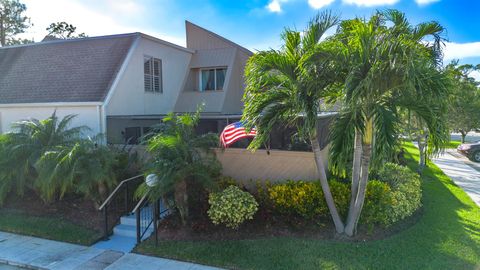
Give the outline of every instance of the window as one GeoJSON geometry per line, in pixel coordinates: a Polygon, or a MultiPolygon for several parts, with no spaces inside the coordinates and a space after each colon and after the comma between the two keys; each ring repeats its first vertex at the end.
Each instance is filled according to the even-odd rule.
{"type": "Polygon", "coordinates": [[[139,127],[126,127],[125,130],[124,134],[124,138],[126,143],[131,145],[132,144],[138,144],[141,136],[141,128],[139,127]]]}
{"type": "Polygon", "coordinates": [[[161,93],[163,92],[162,79],[162,62],[160,59],[144,56],[144,87],[146,92],[156,92],[161,93]]]}
{"type": "Polygon", "coordinates": [[[202,69],[200,72],[200,91],[206,91],[223,90],[224,83],[226,74],[226,68],[213,68],[211,69],[202,69]]]}

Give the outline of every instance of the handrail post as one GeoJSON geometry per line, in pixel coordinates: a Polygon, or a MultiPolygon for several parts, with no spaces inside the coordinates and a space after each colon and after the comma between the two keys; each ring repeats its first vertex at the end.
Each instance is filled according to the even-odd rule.
{"type": "Polygon", "coordinates": [[[157,223],[159,219],[159,212],[160,208],[159,206],[160,200],[158,200],[155,202],[154,211],[154,220],[153,225],[154,225],[155,243],[156,248],[158,245],[158,225],[157,223]]]}
{"type": "Polygon", "coordinates": [[[107,240],[108,238],[109,231],[108,228],[108,210],[107,212],[108,205],[105,205],[104,209],[103,207],[104,217],[104,239],[107,240]]]}
{"type": "Polygon", "coordinates": [[[141,241],[140,222],[140,216],[141,208],[137,208],[135,212],[136,218],[136,229],[137,239],[137,243],[138,245],[141,241]]]}
{"type": "Polygon", "coordinates": [[[129,190],[128,186],[129,188],[129,183],[126,183],[125,192],[125,210],[126,212],[129,211],[128,206],[128,201],[129,203],[128,196],[129,190]]]}

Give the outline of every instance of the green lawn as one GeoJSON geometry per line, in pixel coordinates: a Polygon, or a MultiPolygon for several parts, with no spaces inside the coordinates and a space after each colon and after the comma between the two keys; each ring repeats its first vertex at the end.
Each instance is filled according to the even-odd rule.
{"type": "MultiPolygon", "coordinates": [[[[435,166],[431,164],[424,172],[423,183],[424,195],[423,202],[424,206],[423,215],[415,225],[387,239],[368,242],[346,242],[282,237],[251,240],[213,241],[188,242],[184,241],[161,241],[156,249],[151,242],[145,242],[137,248],[137,252],[235,269],[431,269],[478,269],[480,265],[480,210],[469,197],[435,166]]],[[[406,147],[406,156],[412,169],[416,166],[417,150],[409,143],[406,147]]]]}
{"type": "Polygon", "coordinates": [[[461,141],[450,141],[445,147],[448,149],[456,149],[461,143],[461,141]]]}
{"type": "Polygon", "coordinates": [[[102,234],[98,232],[72,223],[59,218],[43,217],[38,217],[30,216],[20,212],[4,211],[0,211],[0,231],[15,233],[66,242],[85,245],[90,245],[97,241],[102,235],[102,234]]]}

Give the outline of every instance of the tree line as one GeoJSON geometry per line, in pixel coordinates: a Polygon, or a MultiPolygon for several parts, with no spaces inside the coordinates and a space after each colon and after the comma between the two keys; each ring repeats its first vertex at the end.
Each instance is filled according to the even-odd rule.
{"type": "MultiPolygon", "coordinates": [[[[31,20],[25,13],[27,9],[26,5],[17,0],[0,0],[0,47],[13,45],[33,43],[33,39],[18,37],[27,31],[32,25],[31,20]]],[[[59,39],[64,39],[86,37],[86,33],[77,33],[75,26],[63,21],[61,22],[53,22],[45,29],[47,37],[59,39]]]]}

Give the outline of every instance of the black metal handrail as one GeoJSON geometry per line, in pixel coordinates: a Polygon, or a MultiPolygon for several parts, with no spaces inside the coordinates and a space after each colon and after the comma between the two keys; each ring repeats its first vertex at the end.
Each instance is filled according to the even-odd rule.
{"type": "Polygon", "coordinates": [[[152,224],[155,237],[155,243],[158,244],[158,236],[157,232],[158,226],[158,222],[163,214],[167,214],[169,211],[169,209],[165,207],[162,209],[162,200],[158,200],[154,203],[152,203],[147,199],[148,195],[147,193],[137,204],[137,205],[134,209],[133,213],[135,213],[136,219],[136,225],[137,245],[141,242],[144,236],[152,224]]]}
{"type": "Polygon", "coordinates": [[[126,179],[120,182],[114,190],[107,198],[103,203],[98,209],[99,211],[103,211],[104,219],[104,238],[108,238],[112,229],[118,222],[121,216],[126,214],[130,212],[131,207],[136,204],[134,193],[135,189],[143,182],[143,175],[138,175],[133,177],[126,179]]]}
{"type": "MultiPolygon", "coordinates": [[[[137,204],[133,211],[135,215],[136,219],[136,230],[137,244],[141,242],[142,238],[156,219],[156,209],[155,204],[150,203],[147,198],[147,193],[137,204]]],[[[156,230],[156,226],[154,226],[154,230],[156,230]]]]}

